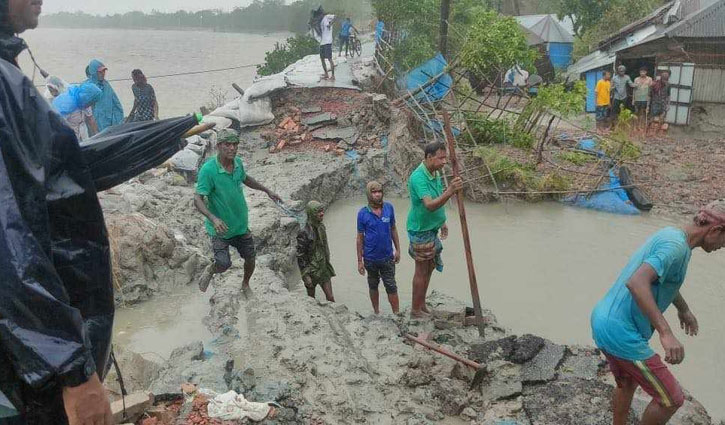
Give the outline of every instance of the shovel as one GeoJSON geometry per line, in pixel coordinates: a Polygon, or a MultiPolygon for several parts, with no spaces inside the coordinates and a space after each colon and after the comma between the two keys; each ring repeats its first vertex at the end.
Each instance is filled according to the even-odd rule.
{"type": "Polygon", "coordinates": [[[485,365],[482,365],[471,360],[460,356],[445,349],[422,338],[414,336],[410,334],[406,334],[405,337],[409,340],[457,361],[475,370],[475,374],[470,386],[470,390],[480,386],[484,378],[488,371],[485,365]]]}

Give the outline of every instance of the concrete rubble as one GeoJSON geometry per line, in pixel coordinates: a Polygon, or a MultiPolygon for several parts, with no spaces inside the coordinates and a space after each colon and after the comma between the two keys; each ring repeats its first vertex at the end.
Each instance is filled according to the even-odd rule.
{"type": "MultiPolygon", "coordinates": [[[[611,424],[610,401],[612,388],[600,353],[592,348],[559,345],[534,335],[511,336],[488,310],[483,310],[488,334],[481,340],[475,326],[464,326],[466,305],[437,292],[430,295],[430,304],[436,312],[435,320],[417,321],[395,316],[363,317],[341,305],[307,298],[296,274],[294,240],[300,224],[261,193],[247,191],[251,228],[257,242],[258,257],[251,295],[242,293],[240,262],[212,282],[209,314],[202,320],[215,339],[178,347],[162,365],[124,350],[118,357],[124,376],[135,391],[178,395],[184,400],[172,403],[177,423],[217,423],[205,416],[205,400],[194,391],[204,387],[219,393],[234,390],[252,401],[274,401],[283,406],[273,424],[430,424],[453,420],[486,425],[611,424]],[[449,350],[485,364],[488,371],[480,388],[469,390],[473,372],[448,358],[403,341],[406,333],[424,335],[449,350]]],[[[334,88],[280,90],[271,97],[275,120],[266,126],[244,130],[240,150],[248,172],[277,192],[297,211],[311,198],[329,204],[343,197],[360,195],[368,178],[382,181],[389,195],[404,192],[404,177],[420,162],[421,150],[407,130],[407,116],[392,107],[385,97],[334,88]],[[367,153],[356,158],[325,154],[325,135],[337,135],[351,147],[367,153]],[[310,116],[330,124],[322,130],[309,131],[310,116]],[[347,143],[353,133],[360,136],[354,143],[347,143]],[[336,123],[331,123],[331,112],[336,111],[336,123]]],[[[192,207],[193,188],[175,165],[161,171],[156,170],[101,195],[112,235],[120,251],[117,259],[121,275],[119,304],[139,301],[193,283],[209,260],[208,243],[200,216],[192,207]]],[[[690,398],[672,424],[711,424],[703,407],[690,398]]],[[[213,131],[190,142],[203,160],[211,151],[213,131]]],[[[143,420],[146,425],[165,423],[160,410],[143,420]]]]}

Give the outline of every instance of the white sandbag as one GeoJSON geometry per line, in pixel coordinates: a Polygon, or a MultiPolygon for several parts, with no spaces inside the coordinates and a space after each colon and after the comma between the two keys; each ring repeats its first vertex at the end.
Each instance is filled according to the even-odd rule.
{"type": "Polygon", "coordinates": [[[171,157],[170,162],[174,169],[182,171],[190,171],[194,172],[197,170],[197,166],[200,159],[200,155],[188,149],[184,149],[171,157]]]}
{"type": "Polygon", "coordinates": [[[221,116],[205,115],[202,120],[202,123],[214,123],[217,125],[213,128],[216,130],[219,130],[231,127],[232,123],[233,125],[232,119],[221,116]]]}

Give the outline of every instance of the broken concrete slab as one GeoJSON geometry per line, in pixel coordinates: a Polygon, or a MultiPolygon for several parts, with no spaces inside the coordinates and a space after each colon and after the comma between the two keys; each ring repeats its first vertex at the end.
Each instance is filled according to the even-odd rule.
{"type": "Polygon", "coordinates": [[[111,407],[114,423],[121,423],[121,421],[134,422],[153,404],[154,400],[153,394],[144,392],[130,394],[124,399],[118,400],[112,403],[111,407]]]}
{"type": "Polygon", "coordinates": [[[564,360],[558,370],[559,378],[577,378],[593,380],[598,378],[599,371],[605,363],[595,351],[594,349],[576,349],[570,347],[564,360]]]}
{"type": "Polygon", "coordinates": [[[554,343],[547,340],[544,346],[538,354],[530,361],[525,364],[522,369],[522,379],[524,383],[539,382],[543,382],[552,380],[556,377],[557,367],[564,357],[565,347],[554,343]]]}
{"type": "Polygon", "coordinates": [[[487,363],[492,360],[497,359],[509,359],[515,350],[516,344],[516,335],[482,343],[472,344],[469,353],[469,357],[473,360],[480,363],[487,363]]]}
{"type": "Polygon", "coordinates": [[[516,364],[501,360],[497,360],[488,364],[487,367],[489,372],[482,385],[481,390],[484,398],[490,401],[505,399],[509,399],[522,393],[523,386],[521,380],[521,366],[516,364]]]}
{"type": "Polygon", "coordinates": [[[308,117],[302,120],[302,124],[308,126],[312,126],[335,123],[337,120],[337,115],[327,112],[308,117]]]}
{"type": "Polygon", "coordinates": [[[349,146],[355,145],[360,136],[358,130],[354,127],[328,127],[315,130],[311,133],[314,138],[325,140],[342,140],[349,146]]]}
{"type": "MultiPolygon", "coordinates": [[[[551,424],[564,425],[607,425],[612,423],[611,399],[612,387],[599,381],[591,381],[574,378],[573,379],[559,380],[537,385],[526,385],[524,389],[524,398],[523,405],[532,425],[547,425],[551,424]]],[[[632,425],[638,423],[634,414],[630,411],[628,424],[632,425]]]]}
{"type": "Polygon", "coordinates": [[[526,334],[517,338],[514,351],[511,355],[510,359],[513,363],[520,364],[526,363],[535,357],[545,345],[545,341],[543,338],[529,334],[526,334]]]}

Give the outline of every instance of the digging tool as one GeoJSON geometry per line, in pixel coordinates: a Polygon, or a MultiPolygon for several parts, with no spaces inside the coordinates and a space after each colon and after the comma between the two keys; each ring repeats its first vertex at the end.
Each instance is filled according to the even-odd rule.
{"type": "MultiPolygon", "coordinates": [[[[482,311],[475,270],[472,255],[470,239],[463,196],[463,190],[455,194],[461,223],[461,227],[463,235],[465,255],[466,259],[473,305],[476,318],[479,334],[483,339],[485,331],[485,323],[482,318],[482,311]]],[[[444,126],[445,134],[449,151],[449,159],[451,164],[454,177],[460,177],[460,165],[457,158],[455,150],[455,141],[453,133],[451,129],[450,116],[447,110],[443,110],[444,126]]]]}
{"type": "Polygon", "coordinates": [[[461,363],[475,370],[475,374],[470,386],[471,390],[479,386],[482,382],[488,371],[485,365],[482,365],[469,359],[462,357],[443,348],[420,337],[416,337],[410,334],[406,334],[405,337],[409,340],[441,354],[461,363]]]}

